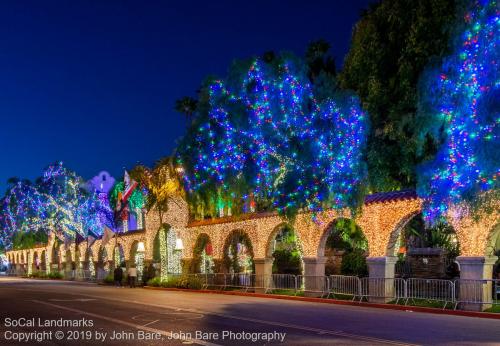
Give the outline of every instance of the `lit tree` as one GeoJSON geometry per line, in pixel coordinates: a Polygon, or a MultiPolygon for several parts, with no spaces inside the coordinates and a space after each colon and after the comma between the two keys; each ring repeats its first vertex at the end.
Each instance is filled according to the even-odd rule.
{"type": "Polygon", "coordinates": [[[27,180],[9,180],[10,186],[2,200],[0,222],[0,228],[2,242],[10,247],[13,238],[16,233],[21,233],[36,232],[45,227],[45,222],[43,206],[44,199],[31,181],[27,180]]]}
{"type": "Polygon", "coordinates": [[[420,116],[427,120],[427,127],[423,134],[429,133],[443,143],[435,159],[422,167],[419,179],[419,192],[425,199],[425,208],[424,215],[427,222],[433,223],[443,218],[448,210],[453,205],[465,203],[472,210],[486,206],[484,197],[498,199],[500,163],[499,129],[500,117],[500,77],[499,72],[500,50],[500,12],[497,1],[475,1],[471,10],[465,15],[465,21],[453,52],[443,63],[439,69],[428,72],[422,84],[424,90],[420,108],[420,116]]]}
{"type": "Polygon", "coordinates": [[[320,102],[315,99],[307,74],[307,68],[302,62],[291,56],[283,55],[266,62],[256,58],[243,68],[236,65],[231,71],[226,81],[218,80],[212,81],[202,90],[197,117],[192,127],[178,148],[177,160],[184,170],[183,177],[192,203],[211,206],[212,214],[225,208],[230,212],[232,203],[242,206],[243,202],[250,194],[255,197],[259,205],[278,210],[283,214],[292,215],[303,208],[315,211],[325,208],[356,208],[364,191],[363,184],[366,174],[366,168],[362,158],[367,128],[367,119],[360,107],[359,102],[354,95],[333,93],[320,102]]]}
{"type": "Polygon", "coordinates": [[[47,167],[35,184],[25,180],[11,180],[11,186],[2,201],[0,216],[1,238],[4,243],[9,245],[16,234],[35,234],[55,232],[60,232],[63,236],[74,239],[77,234],[84,237],[91,231],[94,235],[102,233],[104,225],[112,222],[112,213],[106,200],[101,199],[96,193],[91,193],[85,190],[82,178],[66,168],[60,162],[47,167]]]}
{"type": "Polygon", "coordinates": [[[85,237],[90,231],[94,234],[101,234],[103,229],[104,225],[112,222],[108,216],[111,215],[109,205],[94,192],[88,192],[84,187],[84,180],[74,172],[68,169],[60,162],[49,166],[44,170],[43,175],[38,188],[44,199],[43,212],[43,217],[47,229],[51,230],[60,231],[66,236],[73,238],[78,234],[85,237]]]}

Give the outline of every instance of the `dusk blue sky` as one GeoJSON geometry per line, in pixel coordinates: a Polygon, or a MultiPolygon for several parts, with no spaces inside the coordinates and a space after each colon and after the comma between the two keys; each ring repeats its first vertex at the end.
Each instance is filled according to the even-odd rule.
{"type": "Polygon", "coordinates": [[[199,1],[6,1],[0,1],[0,141],[1,147],[0,192],[5,190],[7,179],[12,176],[33,179],[40,175],[43,168],[51,162],[61,161],[87,179],[104,169],[116,176],[139,162],[150,166],[159,158],[171,154],[177,140],[184,134],[186,126],[183,117],[174,111],[175,100],[185,95],[195,96],[195,91],[207,75],[224,76],[232,60],[257,55],[269,50],[286,50],[302,56],[309,41],[323,38],[330,42],[338,64],[342,63],[350,42],[352,27],[371,0],[327,1],[199,1]]]}

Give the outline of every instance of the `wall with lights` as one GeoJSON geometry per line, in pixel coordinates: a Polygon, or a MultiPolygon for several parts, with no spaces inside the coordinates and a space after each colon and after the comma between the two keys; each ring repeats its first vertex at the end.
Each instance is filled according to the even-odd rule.
{"type": "MultiPolygon", "coordinates": [[[[226,240],[234,230],[240,230],[247,234],[251,242],[255,259],[263,259],[269,256],[269,248],[276,234],[276,230],[283,224],[284,220],[276,213],[250,213],[239,216],[189,222],[187,203],[180,198],[172,201],[168,213],[162,216],[163,223],[169,226],[167,242],[171,244],[164,249],[167,253],[166,273],[180,272],[180,260],[194,258],[193,250],[197,239],[202,233],[209,236],[212,249],[211,257],[215,260],[223,260],[226,240]],[[174,249],[178,239],[182,240],[183,249],[174,249]]],[[[414,194],[405,191],[367,196],[362,212],[353,218],[363,231],[368,241],[370,257],[394,256],[397,238],[408,221],[414,216],[422,211],[422,201],[414,194]]],[[[477,219],[472,217],[464,218],[464,210],[455,208],[449,211],[449,219],[456,231],[463,256],[489,256],[489,244],[494,241],[495,231],[498,227],[499,213],[488,213],[477,219]]],[[[327,210],[313,214],[309,212],[299,213],[291,225],[296,232],[304,257],[315,258],[324,256],[324,252],[329,225],[339,218],[352,218],[350,209],[343,210],[327,210]]],[[[122,247],[125,261],[134,262],[134,245],[141,242],[144,246],[143,256],[145,262],[152,261],[154,240],[160,228],[160,218],[157,212],[148,212],[145,219],[145,229],[122,234],[110,241],[104,248],[109,255],[107,260],[112,263],[115,246],[122,247]]],[[[58,250],[61,264],[65,262],[86,262],[89,248],[93,265],[99,263],[99,252],[102,246],[102,239],[97,239],[89,246],[85,240],[77,245],[73,243],[67,246],[61,244],[58,250]]],[[[38,256],[45,250],[48,271],[53,261],[53,247],[57,240],[52,234],[46,246],[23,250],[8,251],[7,254],[14,264],[28,264],[35,256],[35,252],[38,256]]]]}

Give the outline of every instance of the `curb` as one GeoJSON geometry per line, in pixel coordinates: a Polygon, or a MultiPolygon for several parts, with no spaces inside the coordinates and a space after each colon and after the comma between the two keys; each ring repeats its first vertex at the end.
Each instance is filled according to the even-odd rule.
{"type": "Polygon", "coordinates": [[[164,291],[170,291],[198,293],[243,296],[272,299],[298,301],[317,303],[354,306],[376,308],[380,309],[427,313],[470,317],[494,319],[500,319],[500,313],[480,312],[457,310],[449,310],[427,307],[408,306],[392,304],[383,304],[364,302],[357,302],[341,300],[310,297],[303,297],[280,295],[254,293],[231,291],[197,290],[192,289],[170,288],[143,286],[144,289],[164,291]]]}

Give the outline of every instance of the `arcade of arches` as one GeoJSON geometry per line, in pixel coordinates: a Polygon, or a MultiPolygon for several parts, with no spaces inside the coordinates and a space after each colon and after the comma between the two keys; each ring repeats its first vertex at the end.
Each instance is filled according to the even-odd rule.
{"type": "MultiPolygon", "coordinates": [[[[189,221],[187,204],[183,199],[170,202],[169,212],[162,217],[163,227],[160,223],[158,215],[153,212],[146,214],[144,229],[121,234],[103,247],[101,238],[89,245],[86,241],[64,245],[52,236],[46,245],[29,249],[6,252],[8,259],[14,266],[26,268],[28,272],[72,269],[105,270],[114,266],[116,262],[123,262],[127,265],[147,265],[154,262],[164,262],[171,272],[217,272],[244,271],[259,274],[271,274],[273,265],[273,246],[284,220],[275,213],[251,213],[234,218],[230,217],[192,222],[189,221]],[[165,246],[160,246],[160,255],[155,255],[155,244],[159,231],[163,232],[161,243],[178,243],[173,246],[166,246],[168,253],[163,254],[165,246]]],[[[353,219],[363,232],[367,242],[367,260],[370,277],[394,277],[397,241],[401,231],[410,219],[421,212],[422,201],[411,190],[366,196],[363,211],[353,219]]],[[[499,211],[477,219],[457,218],[449,220],[455,230],[461,249],[461,257],[456,258],[461,266],[461,277],[473,279],[491,278],[494,261],[493,251],[500,248],[499,211]]],[[[325,251],[331,223],[342,218],[352,218],[349,211],[328,210],[319,213],[313,218],[310,213],[300,213],[290,226],[301,250],[301,271],[306,275],[325,275],[325,251]]]]}

